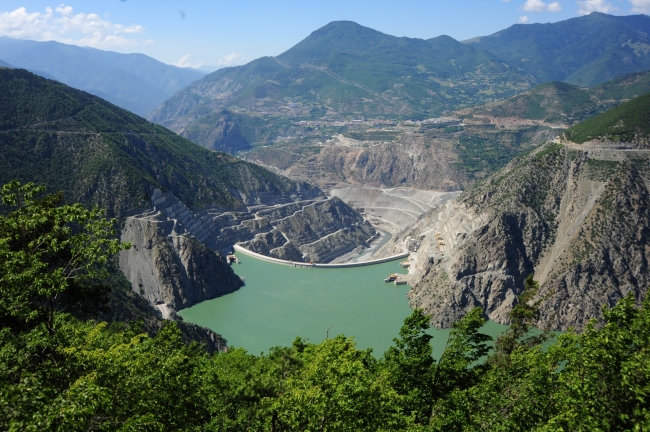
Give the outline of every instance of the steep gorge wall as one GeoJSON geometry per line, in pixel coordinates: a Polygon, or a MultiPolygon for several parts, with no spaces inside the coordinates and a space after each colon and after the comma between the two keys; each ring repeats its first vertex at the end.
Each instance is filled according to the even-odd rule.
{"type": "Polygon", "coordinates": [[[514,161],[502,170],[440,209],[428,213],[393,243],[399,243],[408,235],[421,238],[421,246],[416,256],[417,268],[409,295],[411,306],[424,308],[432,317],[432,324],[446,328],[475,306],[482,306],[488,318],[507,324],[509,314],[523,288],[523,280],[532,272],[541,285],[539,296],[548,298],[542,304],[539,325],[558,329],[581,328],[592,318],[599,318],[602,305],[612,305],[631,292],[639,302],[645,297],[650,280],[648,261],[650,257],[650,196],[648,192],[650,161],[647,153],[612,150],[593,152],[586,148],[547,144],[531,154],[514,161]]]}
{"type": "Polygon", "coordinates": [[[395,142],[363,147],[339,145],[332,145],[325,147],[315,156],[308,156],[286,166],[286,158],[270,159],[264,157],[270,149],[261,149],[267,152],[254,151],[244,156],[247,160],[273,169],[289,178],[312,182],[326,188],[344,184],[355,184],[384,187],[410,186],[416,188],[451,191],[461,189],[469,184],[467,177],[456,165],[458,161],[453,140],[446,138],[430,138],[422,134],[404,134],[395,142]]]}
{"type": "Polygon", "coordinates": [[[177,235],[174,221],[139,218],[127,218],[121,240],[132,244],[131,249],[120,252],[120,266],[127,279],[131,282],[133,289],[153,304],[164,304],[168,307],[177,310],[191,306],[202,301],[230,293],[241,287],[243,283],[218,252],[213,251],[192,237],[177,235]]]}
{"type": "Polygon", "coordinates": [[[272,196],[267,206],[258,196],[247,210],[225,211],[212,207],[194,213],[172,194],[155,190],[151,198],[153,209],[140,215],[127,218],[122,233],[122,241],[132,243],[133,247],[121,253],[119,265],[135,291],[157,306],[165,317],[175,318],[175,311],[212,298],[232,292],[244,284],[236,275],[222,257],[237,243],[256,252],[278,258],[295,261],[327,262],[362,245],[367,248],[369,241],[377,235],[375,229],[354,210],[338,198],[327,199],[321,196],[316,199],[298,200],[280,204],[286,197],[272,196]]]}
{"type": "MultiPolygon", "coordinates": [[[[252,240],[241,243],[242,246],[255,252],[286,260],[301,261],[327,262],[360,246],[368,247],[368,241],[377,235],[377,231],[354,210],[337,197],[328,200],[316,202],[305,206],[292,214],[270,222],[274,227],[272,231],[264,235],[257,235],[252,240]]],[[[267,214],[266,217],[273,217],[275,214],[267,214]]],[[[283,212],[275,215],[280,216],[286,214],[283,212]]]]}

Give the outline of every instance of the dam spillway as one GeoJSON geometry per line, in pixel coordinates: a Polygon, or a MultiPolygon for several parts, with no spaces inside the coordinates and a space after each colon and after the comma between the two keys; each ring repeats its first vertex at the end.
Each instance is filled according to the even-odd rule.
{"type": "Polygon", "coordinates": [[[282,265],[286,265],[294,267],[313,268],[328,268],[332,269],[337,268],[345,268],[362,267],[385,263],[386,263],[410,256],[408,252],[401,253],[393,256],[365,261],[338,263],[334,264],[326,263],[311,263],[288,261],[266,256],[256,253],[236,244],[233,246],[235,251],[256,258],[256,259],[282,265]]]}

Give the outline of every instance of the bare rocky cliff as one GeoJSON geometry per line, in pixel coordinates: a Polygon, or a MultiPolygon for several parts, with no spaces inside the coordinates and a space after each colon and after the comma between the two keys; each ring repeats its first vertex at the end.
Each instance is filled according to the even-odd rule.
{"type": "Polygon", "coordinates": [[[247,140],[243,137],[236,122],[233,120],[231,115],[226,109],[210,114],[204,117],[202,122],[183,126],[179,125],[179,128],[175,129],[179,135],[205,148],[216,151],[220,151],[233,154],[239,151],[250,149],[251,147],[247,140]]]}
{"type": "Polygon", "coordinates": [[[134,290],[160,309],[164,317],[173,317],[173,311],[191,306],[202,301],[230,293],[241,287],[244,283],[233,271],[220,254],[210,249],[192,237],[179,235],[177,224],[162,217],[155,217],[148,218],[130,217],[126,221],[121,240],[132,244],[131,249],[120,252],[120,266],[125,276],[131,283],[134,290]]]}
{"type": "Polygon", "coordinates": [[[247,160],[274,170],[278,173],[293,179],[311,182],[325,188],[338,187],[351,184],[385,187],[409,186],[417,188],[449,191],[461,189],[469,184],[467,177],[457,167],[458,157],[454,148],[455,140],[448,138],[431,138],[423,134],[403,134],[398,141],[363,147],[360,142],[348,139],[339,145],[325,146],[317,155],[310,155],[293,161],[279,150],[262,148],[244,155],[247,160]],[[282,158],[275,155],[282,154],[282,158]]]}
{"type": "Polygon", "coordinates": [[[398,248],[408,235],[421,242],[416,257],[416,268],[409,297],[412,307],[420,307],[433,316],[431,324],[446,328],[475,306],[483,307],[488,317],[498,322],[505,323],[527,276],[534,273],[541,286],[539,296],[547,299],[542,303],[540,325],[557,329],[582,328],[590,319],[600,317],[602,305],[611,306],[631,291],[639,302],[645,297],[650,280],[648,265],[650,254],[650,195],[648,191],[650,164],[648,152],[643,150],[581,146],[550,143],[515,161],[444,206],[422,216],[418,222],[392,243],[398,248]]]}
{"type": "MultiPolygon", "coordinates": [[[[302,261],[327,262],[360,246],[368,247],[368,242],[376,237],[377,231],[354,210],[338,198],[328,199],[321,195],[313,199],[297,199],[291,202],[291,197],[259,194],[240,198],[252,204],[244,209],[225,211],[219,208],[210,208],[193,212],[172,194],[155,190],[151,198],[153,208],[141,214],[127,218],[122,233],[122,241],[132,243],[132,248],[120,254],[120,267],[136,292],[158,308],[165,318],[177,319],[175,311],[237,290],[243,283],[234,273],[223,257],[237,243],[258,253],[287,260],[302,261]]],[[[312,190],[307,190],[306,197],[312,197],[312,190]]]]}
{"type": "Polygon", "coordinates": [[[368,247],[368,241],[374,239],[377,234],[376,230],[354,210],[338,198],[334,198],[301,207],[293,207],[294,213],[278,219],[273,217],[283,216],[287,212],[280,210],[265,214],[263,217],[268,218],[273,229],[267,233],[258,235],[248,241],[241,243],[242,246],[255,252],[286,260],[325,263],[360,246],[368,247]]]}

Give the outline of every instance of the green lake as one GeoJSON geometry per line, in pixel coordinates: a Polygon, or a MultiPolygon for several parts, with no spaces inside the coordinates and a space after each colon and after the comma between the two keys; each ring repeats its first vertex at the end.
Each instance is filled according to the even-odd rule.
{"type": "MultiPolygon", "coordinates": [[[[231,347],[242,347],[254,354],[267,351],[274,346],[289,346],[298,335],[314,343],[318,343],[325,339],[329,331],[329,337],[341,334],[355,337],[358,349],[373,348],[375,356],[380,356],[392,343],[392,339],[397,336],[405,318],[412,312],[405,296],[409,289],[408,285],[397,286],[392,283],[385,283],[384,278],[392,273],[408,273],[399,266],[399,260],[364,267],[344,268],[297,268],[268,262],[238,253],[241,264],[233,264],[234,271],[245,280],[246,285],[234,293],[198,304],[178,312],[185,320],[209,328],[223,335],[231,347]]],[[[434,356],[440,357],[450,330],[430,329],[433,336],[434,356]]],[[[481,332],[496,336],[507,327],[490,321],[483,328],[481,332]]]]}

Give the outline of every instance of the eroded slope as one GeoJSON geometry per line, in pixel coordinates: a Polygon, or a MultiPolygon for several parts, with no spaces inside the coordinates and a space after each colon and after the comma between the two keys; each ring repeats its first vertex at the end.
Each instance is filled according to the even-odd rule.
{"type": "Polygon", "coordinates": [[[422,307],[433,316],[432,323],[439,327],[447,327],[474,306],[482,306],[490,319],[505,323],[527,276],[533,272],[541,285],[540,296],[549,298],[543,303],[540,325],[560,329],[584,326],[589,319],[599,317],[602,304],[611,305],[631,291],[639,301],[645,296],[650,280],[648,261],[650,254],[650,197],[648,190],[649,157],[646,151],[631,149],[594,148],[548,143],[530,154],[522,157],[438,210],[429,213],[394,243],[393,248],[408,235],[420,239],[421,245],[416,257],[417,268],[409,298],[413,307],[422,307]]]}

